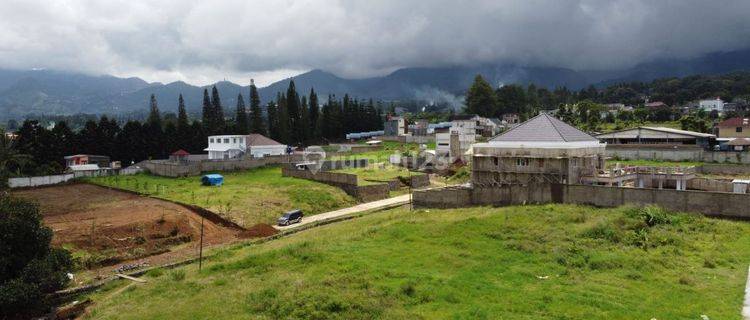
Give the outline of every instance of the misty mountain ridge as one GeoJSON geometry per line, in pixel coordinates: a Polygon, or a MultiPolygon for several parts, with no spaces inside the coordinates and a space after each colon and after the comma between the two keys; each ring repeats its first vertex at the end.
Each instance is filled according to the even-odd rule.
{"type": "MultiPolygon", "coordinates": [[[[564,68],[497,65],[403,68],[384,76],[358,79],[346,79],[322,70],[313,70],[293,77],[300,95],[307,95],[313,86],[323,102],[329,94],[341,97],[346,94],[359,99],[370,99],[392,101],[420,100],[430,102],[445,102],[458,107],[463,101],[463,96],[476,75],[480,74],[495,87],[505,84],[533,84],[550,89],[563,86],[577,90],[590,85],[601,86],[622,82],[647,81],[667,77],[682,77],[697,74],[718,74],[741,70],[750,70],[750,49],[738,51],[710,54],[695,59],[677,60],[664,59],[641,64],[625,70],[599,71],[578,71],[564,68]]],[[[139,78],[120,78],[112,76],[92,76],[78,73],[46,70],[0,70],[0,110],[3,118],[20,118],[30,114],[44,114],[67,115],[79,113],[106,114],[117,114],[130,113],[147,109],[150,95],[156,94],[161,112],[176,112],[178,95],[182,94],[189,112],[200,112],[203,99],[203,90],[212,86],[196,86],[180,81],[165,84],[159,83],[149,83],[139,78]]],[[[230,114],[236,105],[237,95],[241,93],[248,102],[249,86],[243,86],[227,81],[221,81],[214,84],[220,92],[225,113],[230,114]]],[[[285,93],[290,79],[284,79],[258,89],[263,104],[275,98],[277,92],[285,93]]]]}

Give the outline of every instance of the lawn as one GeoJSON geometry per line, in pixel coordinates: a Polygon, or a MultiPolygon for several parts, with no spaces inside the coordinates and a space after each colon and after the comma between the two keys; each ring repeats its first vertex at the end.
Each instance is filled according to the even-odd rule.
{"type": "Polygon", "coordinates": [[[356,168],[349,168],[332,171],[337,172],[353,174],[357,175],[359,185],[379,184],[388,181],[401,177],[408,178],[411,174],[412,176],[419,175],[423,175],[423,173],[415,172],[410,172],[405,168],[388,164],[389,163],[374,163],[376,164],[371,164],[366,167],[356,168]]]}
{"type": "Polygon", "coordinates": [[[151,196],[200,206],[218,213],[244,226],[250,226],[257,223],[272,223],[283,211],[298,208],[309,215],[333,210],[354,205],[356,201],[338,188],[312,181],[281,176],[281,169],[277,167],[266,167],[245,171],[220,173],[224,176],[224,185],[217,187],[201,186],[200,177],[171,178],[142,174],[130,176],[98,177],[86,180],[92,183],[140,192],[151,196]]]}
{"type": "Polygon", "coordinates": [[[750,256],[750,224],[683,214],[670,214],[657,209],[614,208],[608,209],[569,205],[541,205],[497,208],[485,207],[448,210],[419,210],[395,209],[316,228],[262,244],[246,244],[212,251],[201,272],[194,264],[167,271],[157,270],[146,275],[147,283],[113,293],[127,283],[123,281],[91,296],[95,304],[87,318],[95,319],[480,319],[701,319],[703,314],[711,319],[739,319],[750,256]]]}

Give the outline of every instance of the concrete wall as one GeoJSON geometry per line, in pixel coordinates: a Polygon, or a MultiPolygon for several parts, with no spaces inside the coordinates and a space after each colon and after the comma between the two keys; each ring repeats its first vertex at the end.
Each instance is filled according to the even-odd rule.
{"type": "Polygon", "coordinates": [[[316,173],[305,170],[299,170],[290,165],[282,166],[282,176],[287,177],[292,177],[316,181],[339,187],[347,193],[360,201],[366,202],[384,199],[389,196],[389,188],[388,184],[382,184],[363,186],[359,186],[357,180],[357,176],[353,174],[321,171],[316,173]]]}
{"type": "Polygon", "coordinates": [[[731,182],[712,179],[702,178],[695,178],[687,181],[687,188],[693,190],[709,191],[718,192],[733,192],[733,185],[731,182]]]}
{"type": "Polygon", "coordinates": [[[650,160],[681,161],[693,161],[725,163],[750,164],[750,152],[710,151],[705,150],[700,147],[692,145],[679,145],[677,146],[669,145],[621,144],[623,145],[607,145],[606,150],[606,156],[626,160],[639,160],[637,159],[650,160]]]}
{"type": "Polygon", "coordinates": [[[114,172],[110,170],[100,170],[96,171],[80,171],[66,174],[42,176],[8,178],[8,184],[10,188],[21,188],[34,187],[57,184],[66,182],[76,178],[88,177],[103,176],[114,174],[114,172]]]}
{"type": "Polygon", "coordinates": [[[684,191],[661,189],[625,188],[602,186],[549,184],[535,186],[531,188],[519,185],[507,186],[500,188],[460,188],[452,187],[422,190],[414,192],[413,200],[416,207],[433,207],[440,208],[461,207],[475,205],[501,205],[535,203],[566,203],[590,205],[604,207],[614,207],[624,205],[633,205],[637,206],[656,205],[676,211],[701,213],[707,215],[746,219],[750,219],[750,194],[739,194],[722,192],[684,191]]]}
{"type": "Polygon", "coordinates": [[[741,165],[725,164],[707,164],[697,167],[698,172],[703,174],[732,175],[750,175],[750,166],[741,165]]]}
{"type": "Polygon", "coordinates": [[[211,160],[205,159],[201,161],[182,163],[176,163],[166,160],[152,160],[143,162],[143,167],[155,175],[173,177],[194,176],[199,175],[203,172],[246,170],[269,165],[303,161],[303,155],[288,155],[268,156],[260,158],[248,157],[238,159],[216,160],[211,160]]]}
{"type": "Polygon", "coordinates": [[[425,144],[435,142],[435,135],[419,136],[405,135],[407,136],[383,136],[375,137],[375,139],[386,141],[393,141],[405,143],[416,143],[425,144]]]}

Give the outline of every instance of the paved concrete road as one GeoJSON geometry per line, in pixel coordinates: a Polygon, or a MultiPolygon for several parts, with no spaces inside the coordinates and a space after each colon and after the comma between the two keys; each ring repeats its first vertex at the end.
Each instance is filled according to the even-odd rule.
{"type": "Polygon", "coordinates": [[[408,204],[410,200],[410,194],[400,196],[361,204],[355,206],[310,216],[304,216],[301,222],[299,223],[288,226],[273,226],[279,230],[285,230],[302,226],[311,223],[332,219],[351,214],[358,213],[370,210],[383,209],[408,204]]]}

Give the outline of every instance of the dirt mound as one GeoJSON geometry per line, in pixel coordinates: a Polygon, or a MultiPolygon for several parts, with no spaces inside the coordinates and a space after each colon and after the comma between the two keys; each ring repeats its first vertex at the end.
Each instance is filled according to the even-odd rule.
{"type": "Polygon", "coordinates": [[[238,235],[241,238],[257,238],[266,237],[274,235],[279,232],[275,228],[270,225],[261,223],[262,224],[257,224],[247,229],[238,235]]]}

